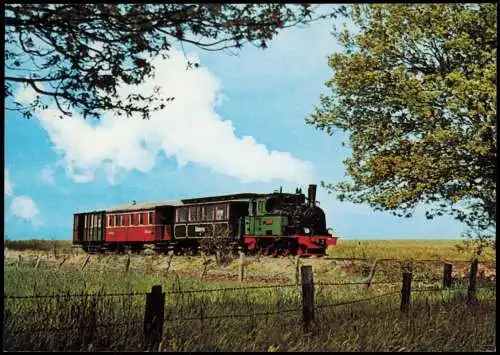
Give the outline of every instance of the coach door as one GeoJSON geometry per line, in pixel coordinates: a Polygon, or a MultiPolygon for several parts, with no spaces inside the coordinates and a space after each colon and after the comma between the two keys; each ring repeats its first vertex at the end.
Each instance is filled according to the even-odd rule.
{"type": "Polygon", "coordinates": [[[73,238],[73,240],[77,242],[82,242],[83,240],[84,226],[84,215],[82,214],[74,214],[73,238]]]}
{"type": "Polygon", "coordinates": [[[170,226],[173,222],[174,208],[169,206],[167,207],[163,207],[159,208],[155,211],[156,217],[156,224],[158,233],[157,234],[157,239],[162,240],[167,240],[171,238],[170,233],[170,226]]]}

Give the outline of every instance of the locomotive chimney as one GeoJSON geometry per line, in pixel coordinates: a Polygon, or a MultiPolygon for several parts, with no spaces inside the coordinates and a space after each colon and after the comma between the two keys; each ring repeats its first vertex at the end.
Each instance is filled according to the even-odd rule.
{"type": "Polygon", "coordinates": [[[315,206],[316,194],[316,189],[317,185],[313,184],[310,184],[308,190],[308,205],[312,207],[313,206],[315,206]]]}

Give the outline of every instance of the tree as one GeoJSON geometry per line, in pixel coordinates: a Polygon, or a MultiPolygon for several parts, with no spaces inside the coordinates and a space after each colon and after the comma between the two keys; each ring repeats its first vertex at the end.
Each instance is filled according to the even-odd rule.
{"type": "Polygon", "coordinates": [[[329,56],[329,65],[335,73],[325,85],[331,89],[331,95],[322,95],[318,106],[306,122],[331,135],[339,131],[347,132],[353,153],[344,162],[347,168],[346,179],[336,184],[321,182],[328,192],[338,192],[338,199],[368,204],[376,210],[391,211],[394,215],[410,217],[419,203],[426,205],[426,218],[449,214],[461,221],[478,236],[489,236],[496,227],[496,60],[496,4],[400,4],[396,5],[354,5],[348,9],[347,17],[359,27],[359,34],[346,29],[334,32],[345,51],[329,56]]]}
{"type": "Polygon", "coordinates": [[[219,51],[232,48],[239,49],[247,41],[262,49],[282,29],[335,15],[336,10],[327,15],[313,17],[315,9],[309,5],[259,4],[196,4],[192,5],[180,4],[6,4],[5,9],[5,67],[7,71],[4,98],[13,97],[13,84],[20,83],[30,86],[39,96],[26,106],[14,100],[14,106],[7,109],[20,111],[29,119],[34,109],[46,107],[42,97],[53,98],[60,111],[65,115],[71,115],[70,109],[76,109],[82,112],[84,117],[99,117],[102,111],[113,110],[120,114],[140,113],[146,119],[151,111],[163,108],[166,102],[174,98],[157,98],[158,89],[151,97],[133,93],[124,100],[117,97],[117,88],[121,83],[138,85],[148,78],[154,76],[154,69],[150,62],[157,55],[166,55],[174,43],[189,43],[208,51],[219,51]]]}

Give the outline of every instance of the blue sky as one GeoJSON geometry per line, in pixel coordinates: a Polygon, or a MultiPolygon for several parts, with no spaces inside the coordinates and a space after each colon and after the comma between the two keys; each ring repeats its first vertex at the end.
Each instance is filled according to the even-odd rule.
{"type": "MultiPolygon", "coordinates": [[[[137,119],[119,119],[109,113],[99,122],[94,120],[86,121],[78,117],[59,121],[54,110],[36,113],[30,121],[6,110],[5,129],[5,187],[4,202],[5,234],[10,239],[39,238],[67,239],[71,237],[73,212],[101,209],[135,200],[140,201],[163,200],[243,192],[269,192],[283,185],[283,190],[294,191],[298,185],[306,192],[308,183],[336,182],[343,178],[345,170],[342,160],[349,154],[349,149],[341,146],[342,134],[330,136],[303,122],[319,101],[319,93],[327,93],[323,83],[333,75],[327,64],[327,56],[340,48],[330,33],[334,20],[327,20],[302,28],[292,28],[281,32],[264,51],[248,45],[236,55],[220,52],[206,52],[184,45],[185,54],[199,61],[202,68],[186,72],[184,52],[174,50],[168,61],[155,61],[157,72],[154,84],[161,84],[165,95],[172,93],[176,96],[174,104],[148,121],[137,119]]],[[[401,219],[388,213],[374,212],[368,207],[338,201],[319,186],[317,198],[326,214],[328,226],[347,239],[458,238],[464,227],[449,216],[427,221],[423,208],[418,208],[413,218],[401,219]]],[[[18,99],[33,97],[29,91],[19,87],[18,99]]],[[[122,95],[138,88],[123,88],[122,95]]],[[[139,89],[146,90],[152,86],[150,82],[139,89]]]]}

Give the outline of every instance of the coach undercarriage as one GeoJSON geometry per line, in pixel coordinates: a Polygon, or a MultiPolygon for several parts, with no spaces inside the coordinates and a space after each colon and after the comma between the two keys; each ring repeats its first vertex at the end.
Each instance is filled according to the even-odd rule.
{"type": "Polygon", "coordinates": [[[135,242],[126,244],[121,243],[90,242],[80,246],[84,251],[90,254],[107,253],[128,254],[126,253],[138,254],[146,250],[150,250],[160,254],[166,254],[171,252],[175,255],[198,255],[202,252],[207,255],[214,254],[218,251],[236,254],[242,250],[246,255],[259,255],[276,257],[281,256],[297,255],[302,256],[324,256],[326,244],[300,243],[300,237],[296,236],[285,237],[281,236],[276,236],[256,237],[252,236],[243,238],[243,242],[239,242],[229,238],[225,239],[217,244],[210,243],[210,240],[199,238],[188,238],[176,241],[152,243],[135,242]]]}

